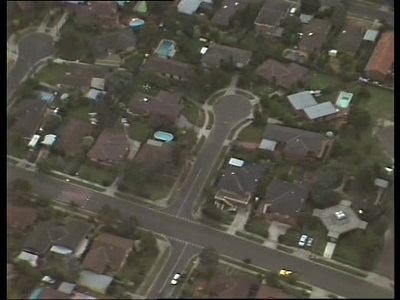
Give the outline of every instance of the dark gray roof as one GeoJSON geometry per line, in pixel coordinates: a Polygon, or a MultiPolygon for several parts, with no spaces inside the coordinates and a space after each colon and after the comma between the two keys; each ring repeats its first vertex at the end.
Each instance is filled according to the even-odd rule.
{"type": "Polygon", "coordinates": [[[325,138],[323,134],[319,133],[312,132],[300,129],[282,126],[277,124],[268,123],[263,134],[263,138],[266,139],[279,142],[285,144],[283,151],[287,153],[294,153],[294,154],[306,156],[308,152],[314,153],[315,154],[319,153],[322,143],[325,138]]]}
{"type": "Polygon", "coordinates": [[[270,211],[273,213],[278,213],[282,215],[296,216],[302,209],[309,195],[310,190],[307,185],[298,185],[283,181],[279,180],[274,180],[267,188],[265,195],[263,200],[268,203],[272,204],[270,211]]]}
{"type": "Polygon", "coordinates": [[[364,31],[361,27],[350,25],[346,25],[342,30],[338,37],[336,44],[336,49],[339,51],[349,52],[355,54],[359,49],[363,38],[364,32],[364,31]]]}
{"type": "Polygon", "coordinates": [[[35,132],[35,131],[41,123],[43,118],[44,111],[46,106],[45,102],[39,99],[24,99],[14,108],[12,109],[11,114],[16,118],[14,123],[10,129],[12,131],[22,135],[24,137],[31,137],[35,132]]]}
{"type": "Polygon", "coordinates": [[[256,17],[255,24],[260,25],[275,26],[279,25],[279,21],[284,18],[292,4],[290,2],[279,0],[265,0],[263,6],[256,17]]]}
{"type": "Polygon", "coordinates": [[[289,101],[294,108],[296,110],[300,110],[306,107],[318,104],[318,103],[315,99],[310,93],[309,91],[304,91],[295,94],[289,95],[288,98],[289,101]]]}
{"type": "Polygon", "coordinates": [[[129,48],[136,48],[136,38],[132,29],[130,28],[126,28],[121,30],[120,30],[92,38],[90,42],[90,47],[93,54],[95,58],[99,59],[103,58],[108,57],[110,51],[118,53],[118,52],[122,52],[129,48]]]}
{"type": "Polygon", "coordinates": [[[299,43],[299,47],[304,49],[308,51],[320,50],[327,40],[327,35],[329,31],[331,26],[331,22],[327,20],[314,18],[310,22],[309,24],[303,24],[303,35],[302,39],[299,43]]]}
{"type": "Polygon", "coordinates": [[[222,4],[220,8],[215,14],[211,20],[211,22],[217,25],[224,26],[228,26],[230,21],[237,12],[244,9],[249,5],[251,1],[249,0],[225,0],[222,4]]]}
{"type": "Polygon", "coordinates": [[[232,165],[228,165],[218,184],[218,189],[227,191],[242,195],[249,193],[254,194],[259,183],[263,176],[265,171],[264,167],[258,165],[250,164],[245,163],[242,167],[237,167],[232,165]]]}
{"type": "Polygon", "coordinates": [[[60,79],[59,83],[66,86],[78,87],[82,87],[89,88],[91,84],[92,77],[99,78],[105,78],[111,73],[108,67],[92,65],[76,64],[67,64],[64,66],[65,72],[64,76],[60,79]]]}
{"type": "Polygon", "coordinates": [[[87,235],[91,228],[90,224],[77,220],[71,220],[65,225],[60,225],[52,220],[38,224],[33,233],[28,238],[24,246],[24,249],[32,251],[42,255],[46,253],[52,246],[56,245],[65,247],[74,251],[79,244],[87,235]]]}
{"type": "Polygon", "coordinates": [[[234,65],[241,66],[239,65],[246,66],[249,62],[253,52],[246,50],[212,43],[206,53],[202,56],[201,63],[206,64],[209,66],[218,68],[222,61],[226,63],[232,62],[234,65]]]}

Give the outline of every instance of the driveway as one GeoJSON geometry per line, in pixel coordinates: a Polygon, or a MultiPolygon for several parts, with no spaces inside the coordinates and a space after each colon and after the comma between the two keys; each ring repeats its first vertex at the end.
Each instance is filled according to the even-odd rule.
{"type": "Polygon", "coordinates": [[[280,235],[284,235],[289,228],[289,226],[284,224],[273,221],[270,225],[268,229],[269,233],[269,239],[270,239],[275,242],[278,242],[278,239],[280,235]]]}
{"type": "Polygon", "coordinates": [[[20,83],[31,67],[40,60],[46,57],[53,55],[55,51],[52,37],[46,34],[40,33],[34,33],[26,37],[21,40],[18,45],[18,59],[15,64],[12,70],[8,73],[7,78],[7,100],[20,83]]]}
{"type": "Polygon", "coordinates": [[[223,96],[216,101],[214,105],[215,119],[214,126],[210,134],[196,160],[181,189],[181,193],[178,199],[170,207],[166,209],[166,212],[192,220],[192,208],[194,203],[198,200],[207,181],[220,155],[225,141],[233,127],[239,122],[249,116],[251,112],[252,106],[246,97],[238,95],[223,96]]]}

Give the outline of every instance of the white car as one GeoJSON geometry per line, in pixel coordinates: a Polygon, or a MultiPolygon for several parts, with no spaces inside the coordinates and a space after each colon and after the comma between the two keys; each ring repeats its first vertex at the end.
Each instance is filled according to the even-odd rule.
{"type": "Polygon", "coordinates": [[[305,246],[308,236],[306,235],[302,235],[298,243],[298,245],[302,247],[305,246]]]}
{"type": "Polygon", "coordinates": [[[177,285],[179,281],[180,277],[181,279],[181,275],[180,273],[176,273],[173,277],[171,281],[172,286],[173,285],[177,285]]]}

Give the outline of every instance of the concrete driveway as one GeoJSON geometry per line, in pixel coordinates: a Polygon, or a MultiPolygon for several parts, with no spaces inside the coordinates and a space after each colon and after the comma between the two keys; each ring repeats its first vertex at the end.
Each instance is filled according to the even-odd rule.
{"type": "Polygon", "coordinates": [[[47,34],[41,33],[33,33],[24,38],[19,42],[18,47],[18,59],[15,64],[12,70],[8,73],[7,78],[7,100],[20,83],[31,67],[35,65],[39,61],[44,58],[49,56],[54,55],[55,50],[52,37],[47,34]]]}
{"type": "Polygon", "coordinates": [[[286,232],[290,227],[290,226],[280,223],[273,221],[270,225],[268,230],[269,232],[269,239],[275,242],[278,242],[278,238],[280,235],[284,235],[286,232]]]}

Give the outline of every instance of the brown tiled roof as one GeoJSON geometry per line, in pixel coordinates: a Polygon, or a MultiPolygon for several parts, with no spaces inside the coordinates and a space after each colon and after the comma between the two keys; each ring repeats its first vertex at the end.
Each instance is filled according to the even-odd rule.
{"type": "Polygon", "coordinates": [[[84,137],[89,136],[94,132],[95,126],[89,123],[85,122],[79,120],[71,119],[63,128],[57,140],[56,147],[60,150],[64,151],[68,155],[74,155],[80,151],[82,141],[84,137]]]}
{"type": "Polygon", "coordinates": [[[291,295],[284,292],[283,290],[265,285],[261,285],[255,299],[273,299],[271,298],[278,299],[297,299],[291,295]]]}
{"type": "Polygon", "coordinates": [[[24,137],[32,137],[32,136],[42,122],[46,104],[45,102],[39,99],[24,99],[14,108],[12,109],[11,114],[16,118],[15,122],[10,129],[12,131],[22,135],[24,137]]]}
{"type": "Polygon", "coordinates": [[[226,63],[232,62],[235,65],[240,64],[246,66],[249,62],[253,52],[246,50],[212,43],[206,53],[202,56],[201,61],[204,64],[214,67],[219,67],[222,61],[226,63]]]}
{"type": "Polygon", "coordinates": [[[91,159],[113,164],[118,164],[122,162],[125,158],[129,151],[129,144],[126,136],[123,130],[113,129],[104,129],[96,141],[94,145],[88,153],[88,155],[91,159]]]}
{"type": "Polygon", "coordinates": [[[30,226],[34,225],[38,215],[38,213],[37,209],[30,207],[23,207],[13,206],[11,205],[7,207],[7,222],[9,226],[22,229],[25,229],[30,226]]]}
{"type": "Polygon", "coordinates": [[[211,20],[211,22],[217,25],[224,26],[228,26],[230,21],[237,12],[244,9],[250,4],[250,0],[225,0],[222,4],[220,8],[215,14],[211,20]]]}
{"type": "Polygon", "coordinates": [[[361,27],[350,25],[346,25],[341,32],[338,37],[338,39],[336,44],[336,48],[338,51],[349,52],[355,54],[359,49],[363,38],[364,32],[364,31],[361,27]]]}
{"type": "Polygon", "coordinates": [[[155,56],[151,56],[145,63],[143,67],[144,71],[149,71],[159,73],[163,73],[181,77],[184,78],[191,78],[194,74],[194,69],[193,65],[185,63],[180,62],[175,60],[167,59],[160,58],[155,56]]]}
{"type": "Polygon", "coordinates": [[[317,50],[318,52],[327,41],[327,35],[331,27],[331,22],[327,20],[314,18],[310,22],[309,24],[303,24],[303,35],[302,39],[299,43],[299,48],[303,49],[307,51],[312,51],[317,50]]]}
{"type": "Polygon", "coordinates": [[[107,271],[118,272],[120,268],[121,268],[127,257],[132,250],[134,244],[132,240],[127,239],[117,236],[110,234],[104,234],[99,235],[94,241],[91,247],[89,252],[85,258],[81,266],[84,269],[90,270],[99,274],[103,274],[107,272],[107,271]]]}
{"type": "Polygon", "coordinates": [[[153,145],[149,142],[150,140],[140,148],[134,159],[135,162],[141,165],[145,168],[149,169],[160,163],[167,163],[171,162],[172,158],[172,153],[173,147],[171,144],[159,142],[162,146],[153,145]]]}
{"type": "Polygon", "coordinates": [[[150,115],[155,117],[160,116],[165,116],[170,118],[175,119],[179,117],[184,107],[182,100],[183,95],[180,93],[172,93],[164,91],[160,91],[156,97],[148,95],[142,93],[138,93],[134,94],[129,104],[129,108],[131,112],[136,113],[150,115]],[[147,97],[147,102],[142,100],[147,97]]]}
{"type": "Polygon", "coordinates": [[[218,272],[211,280],[208,286],[208,292],[211,298],[218,299],[247,299],[248,295],[252,282],[244,277],[232,277],[222,273],[218,272]]]}
{"type": "Polygon", "coordinates": [[[255,71],[257,75],[262,77],[270,83],[274,83],[278,86],[282,87],[286,89],[290,89],[294,85],[300,82],[304,82],[308,80],[309,74],[309,70],[295,63],[290,63],[289,66],[272,59],[268,59],[258,67],[255,71]]]}
{"type": "Polygon", "coordinates": [[[393,65],[394,61],[394,31],[390,32],[387,32],[382,35],[371,56],[365,69],[365,71],[374,71],[379,72],[383,74],[387,74],[391,69],[393,65]]]}

